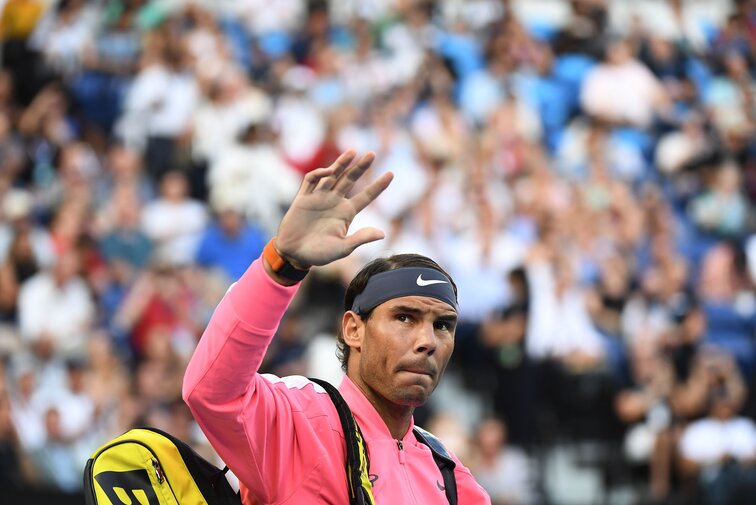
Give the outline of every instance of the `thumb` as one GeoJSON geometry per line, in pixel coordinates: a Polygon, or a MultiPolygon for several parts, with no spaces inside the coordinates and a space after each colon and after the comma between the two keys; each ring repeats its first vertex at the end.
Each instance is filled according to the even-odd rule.
{"type": "Polygon", "coordinates": [[[383,239],[385,237],[385,233],[380,229],[372,227],[366,227],[358,230],[354,233],[346,237],[345,240],[350,253],[358,247],[367,243],[383,239]]]}

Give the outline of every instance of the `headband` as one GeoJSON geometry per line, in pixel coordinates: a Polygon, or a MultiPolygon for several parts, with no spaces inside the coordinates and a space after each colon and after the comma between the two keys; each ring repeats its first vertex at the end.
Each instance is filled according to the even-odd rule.
{"type": "Polygon", "coordinates": [[[407,296],[423,296],[435,298],[448,304],[458,311],[458,306],[451,280],[438,270],[425,267],[405,267],[378,273],[369,279],[365,288],[354,300],[351,310],[359,314],[363,314],[373,309],[379,305],[391,299],[407,296]]]}

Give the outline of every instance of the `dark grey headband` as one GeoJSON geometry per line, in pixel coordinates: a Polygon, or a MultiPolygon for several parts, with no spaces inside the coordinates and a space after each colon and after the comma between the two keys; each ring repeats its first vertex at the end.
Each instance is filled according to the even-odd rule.
{"type": "Polygon", "coordinates": [[[438,270],[425,267],[405,267],[376,274],[370,278],[364,290],[355,298],[351,310],[360,314],[364,313],[391,299],[407,296],[425,296],[435,298],[449,304],[458,312],[458,307],[455,294],[450,279],[438,270]]]}

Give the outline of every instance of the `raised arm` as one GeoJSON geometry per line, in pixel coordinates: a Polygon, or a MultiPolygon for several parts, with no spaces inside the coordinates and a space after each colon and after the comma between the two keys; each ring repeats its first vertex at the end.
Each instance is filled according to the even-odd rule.
{"type": "MultiPolygon", "coordinates": [[[[212,445],[245,486],[266,504],[296,486],[307,476],[301,473],[316,466],[320,455],[317,451],[302,451],[303,447],[312,448],[317,437],[311,420],[301,415],[311,397],[289,389],[280,382],[264,378],[258,374],[259,367],[281,319],[297,288],[296,283],[277,275],[266,261],[257,258],[239,281],[232,286],[218,306],[187,368],[183,386],[183,396],[212,445]],[[301,458],[309,464],[291,465],[291,457],[301,458]],[[308,443],[302,444],[302,438],[309,438],[308,443]]],[[[355,151],[346,151],[331,167],[318,169],[308,174],[280,225],[276,242],[277,253],[299,269],[326,264],[349,255],[359,245],[383,238],[383,231],[368,228],[346,235],[352,219],[387,187],[392,177],[390,173],[378,179],[354,196],[348,195],[354,184],[368,169],[374,158],[370,152],[354,163],[355,151]]]]}

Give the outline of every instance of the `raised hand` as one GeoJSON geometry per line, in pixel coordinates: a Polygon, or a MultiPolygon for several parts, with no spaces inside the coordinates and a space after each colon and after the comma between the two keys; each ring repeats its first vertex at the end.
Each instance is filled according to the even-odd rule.
{"type": "Polygon", "coordinates": [[[289,209],[281,221],[276,240],[276,248],[281,255],[299,268],[323,265],[347,256],[360,245],[385,238],[382,230],[368,227],[347,235],[350,224],[356,215],[380,195],[389,185],[393,177],[391,172],[386,173],[352,197],[348,196],[355,183],[362,177],[375,159],[374,153],[368,152],[355,162],[356,153],[353,149],[342,153],[330,167],[317,169],[307,174],[289,209]]]}

